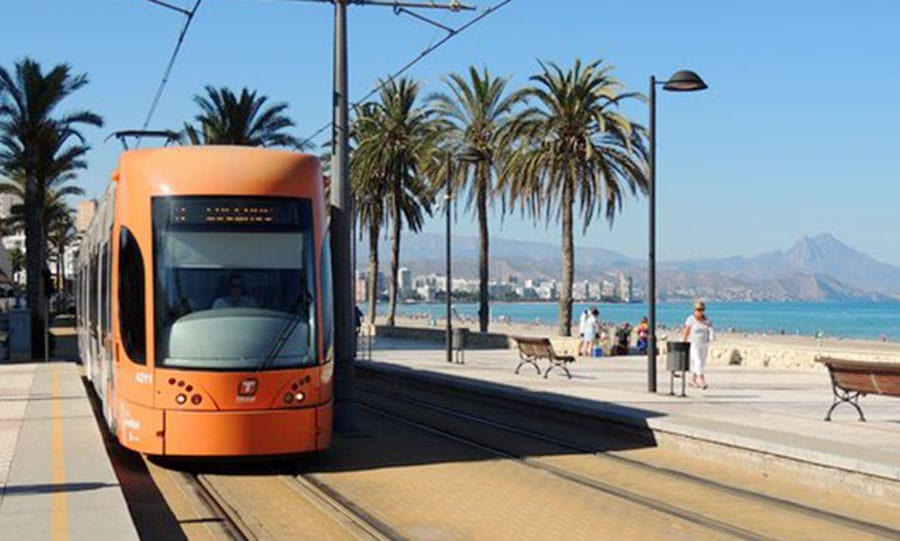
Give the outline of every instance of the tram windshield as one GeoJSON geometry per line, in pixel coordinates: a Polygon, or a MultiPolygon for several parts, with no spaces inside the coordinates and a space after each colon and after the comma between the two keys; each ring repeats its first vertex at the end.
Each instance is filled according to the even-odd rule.
{"type": "Polygon", "coordinates": [[[308,200],[280,198],[236,197],[165,197],[153,199],[155,274],[155,316],[156,362],[158,366],[215,370],[247,370],[304,366],[315,363],[315,299],[311,208],[308,200]]]}

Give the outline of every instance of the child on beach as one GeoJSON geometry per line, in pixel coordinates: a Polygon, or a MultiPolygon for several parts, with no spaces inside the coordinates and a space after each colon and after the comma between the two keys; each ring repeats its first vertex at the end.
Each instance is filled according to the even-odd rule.
{"type": "Polygon", "coordinates": [[[708,385],[705,378],[705,365],[708,353],[709,343],[712,337],[712,324],[705,314],[705,304],[701,301],[696,301],[694,305],[694,313],[685,320],[683,341],[690,339],[690,367],[692,375],[691,387],[707,389],[708,385]]]}

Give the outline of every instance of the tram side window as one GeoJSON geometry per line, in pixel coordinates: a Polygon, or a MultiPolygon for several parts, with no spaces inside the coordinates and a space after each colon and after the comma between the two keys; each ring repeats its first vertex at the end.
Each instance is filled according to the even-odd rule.
{"type": "Polygon", "coordinates": [[[322,247],[320,265],[321,272],[320,277],[321,288],[322,322],[323,349],[325,357],[322,363],[327,363],[332,361],[334,357],[334,348],[333,297],[333,291],[332,268],[330,244],[330,235],[326,234],[322,247]]]}
{"type": "Polygon", "coordinates": [[[118,289],[119,315],[120,332],[125,350],[129,358],[136,363],[145,364],[146,339],[145,334],[145,298],[144,261],[139,247],[135,238],[127,228],[122,227],[120,235],[118,289]]]}

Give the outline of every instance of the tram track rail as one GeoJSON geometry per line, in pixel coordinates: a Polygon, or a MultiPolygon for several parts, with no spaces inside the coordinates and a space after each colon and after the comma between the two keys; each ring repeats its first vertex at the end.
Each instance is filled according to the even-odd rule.
{"type": "Polygon", "coordinates": [[[301,474],[294,477],[297,487],[305,492],[312,492],[321,501],[332,507],[335,511],[345,517],[359,529],[369,535],[373,540],[384,541],[398,541],[406,538],[392,528],[373,516],[362,507],[333,489],[326,483],[318,479],[315,474],[301,474]]]}
{"type": "Polygon", "coordinates": [[[439,423],[422,421],[386,408],[379,400],[402,404],[404,411],[424,410],[461,422],[479,426],[558,447],[566,452],[589,454],[595,459],[609,461],[623,468],[632,468],[650,474],[697,486],[707,490],[775,509],[784,510],[815,520],[880,537],[895,539],[900,538],[900,530],[807,505],[799,502],[745,489],[713,480],[610,453],[600,453],[588,446],[554,436],[548,436],[471,413],[460,411],[398,393],[372,389],[371,385],[360,385],[357,400],[361,407],[373,413],[488,452],[496,456],[512,460],[569,481],[687,521],[700,526],[741,539],[775,539],[762,534],[698,512],[592,477],[581,474],[538,457],[523,456],[502,447],[434,425],[439,423]]]}
{"type": "Polygon", "coordinates": [[[271,539],[314,539],[326,537],[330,539],[353,539],[373,541],[392,541],[404,538],[367,513],[364,509],[334,491],[311,474],[290,474],[268,475],[243,479],[241,475],[198,473],[194,474],[182,473],[184,483],[197,493],[233,541],[259,541],[271,539]],[[301,521],[291,521],[292,515],[281,513],[282,520],[277,520],[279,512],[284,510],[284,506],[293,507],[295,511],[303,507],[313,512],[306,514],[301,521]],[[275,511],[267,504],[259,505],[259,493],[272,494],[273,499],[281,499],[282,506],[275,511]],[[235,488],[241,485],[247,485],[247,494],[235,488]]]}
{"type": "Polygon", "coordinates": [[[226,536],[233,541],[248,541],[255,538],[246,534],[249,528],[240,521],[239,516],[221,497],[210,483],[201,475],[184,472],[177,472],[181,482],[195,493],[215,519],[219,522],[219,526],[223,529],[226,536]]]}
{"type": "Polygon", "coordinates": [[[208,465],[198,468],[196,464],[177,464],[158,465],[150,463],[151,474],[175,513],[185,537],[190,541],[201,540],[259,541],[277,539],[340,539],[374,541],[392,541],[405,538],[371,515],[362,507],[334,490],[312,473],[299,473],[289,465],[271,467],[256,464],[214,465],[211,472],[208,465]]]}

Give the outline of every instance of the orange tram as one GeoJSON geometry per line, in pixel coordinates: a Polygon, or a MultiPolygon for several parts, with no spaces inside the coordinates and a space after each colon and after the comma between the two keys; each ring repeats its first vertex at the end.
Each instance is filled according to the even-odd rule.
{"type": "Polygon", "coordinates": [[[320,163],[313,155],[242,147],[208,146],[124,151],[85,237],[77,260],[77,340],[86,373],[101,400],[106,421],[121,445],[151,455],[229,457],[278,455],[320,450],[330,445],[332,425],[333,329],[330,256],[320,163]]]}

